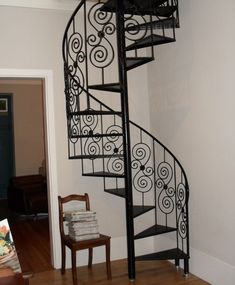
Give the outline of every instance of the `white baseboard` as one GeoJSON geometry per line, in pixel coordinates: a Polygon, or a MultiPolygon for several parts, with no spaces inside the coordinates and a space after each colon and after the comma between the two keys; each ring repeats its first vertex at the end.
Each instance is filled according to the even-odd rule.
{"type": "MultiPolygon", "coordinates": [[[[213,285],[235,285],[235,267],[231,265],[226,263],[221,260],[201,251],[191,247],[190,250],[189,268],[189,272],[204,280],[213,285]]],[[[175,242],[169,238],[163,237],[155,240],[155,250],[162,250],[171,248],[175,247],[175,242]]],[[[183,261],[181,261],[180,265],[183,269],[183,261]]]]}
{"type": "MultiPolygon", "coordinates": [[[[193,248],[190,249],[189,271],[193,274],[202,279],[208,282],[212,285],[235,285],[235,267],[220,260],[203,252],[193,248]]],[[[111,260],[115,260],[122,259],[127,257],[127,251],[126,238],[124,237],[111,238],[111,260]]],[[[152,251],[153,243],[149,239],[149,243],[144,243],[140,242],[137,247],[136,254],[148,253],[152,251]]],[[[94,249],[94,263],[99,263],[105,261],[105,251],[103,247],[99,247],[94,249]]],[[[80,251],[77,256],[78,266],[87,265],[88,259],[88,255],[87,251],[80,251]]],[[[70,268],[71,267],[70,258],[70,254],[68,254],[67,259],[67,267],[70,268]]],[[[183,263],[181,265],[183,268],[183,263]]]]}
{"type": "Polygon", "coordinates": [[[213,285],[234,285],[235,283],[235,267],[220,260],[216,258],[198,250],[191,248],[191,254],[190,252],[191,257],[189,263],[189,269],[191,273],[197,276],[213,285]]]}
{"type": "MultiPolygon", "coordinates": [[[[127,258],[127,243],[126,238],[127,237],[123,236],[121,237],[111,238],[111,260],[117,260],[127,258]]],[[[144,241],[138,241],[138,243],[136,243],[136,255],[138,255],[145,254],[153,252],[153,239],[149,238],[144,241]]],[[[93,261],[94,264],[97,263],[105,262],[105,248],[103,247],[96,247],[98,248],[94,248],[93,261]]],[[[79,251],[77,254],[77,262],[78,266],[80,266],[87,265],[88,261],[88,254],[87,250],[82,250],[84,251],[79,251]]],[[[71,261],[70,250],[67,249],[66,267],[69,268],[71,267],[71,261]]],[[[54,267],[59,268],[60,268],[60,262],[54,267]]]]}

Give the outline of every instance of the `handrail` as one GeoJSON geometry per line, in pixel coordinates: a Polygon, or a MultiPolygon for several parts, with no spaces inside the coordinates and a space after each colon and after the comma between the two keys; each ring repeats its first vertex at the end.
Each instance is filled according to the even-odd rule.
{"type": "Polygon", "coordinates": [[[64,34],[62,42],[62,53],[64,62],[66,62],[65,51],[65,43],[68,31],[70,27],[73,20],[74,20],[75,16],[83,5],[85,4],[86,0],[82,0],[77,7],[70,18],[67,24],[64,34]]]}

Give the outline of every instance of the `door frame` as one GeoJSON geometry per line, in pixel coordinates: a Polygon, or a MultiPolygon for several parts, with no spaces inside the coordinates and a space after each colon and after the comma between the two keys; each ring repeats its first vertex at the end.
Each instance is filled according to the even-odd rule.
{"type": "Polygon", "coordinates": [[[57,157],[55,145],[56,145],[55,127],[54,112],[54,107],[53,74],[52,70],[44,70],[22,69],[0,69],[0,78],[5,79],[42,79],[43,81],[44,114],[45,134],[45,141],[47,160],[47,174],[48,195],[49,217],[50,238],[51,252],[51,261],[53,267],[58,268],[58,260],[60,260],[60,256],[58,254],[57,242],[59,233],[58,224],[58,209],[57,205],[58,187],[57,162],[57,157]]]}

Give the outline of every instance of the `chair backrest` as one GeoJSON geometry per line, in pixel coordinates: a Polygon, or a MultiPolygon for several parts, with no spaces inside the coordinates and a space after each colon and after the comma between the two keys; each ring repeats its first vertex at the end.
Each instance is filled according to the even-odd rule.
{"type": "Polygon", "coordinates": [[[58,196],[59,210],[59,222],[61,238],[62,238],[65,236],[64,227],[64,204],[68,203],[72,201],[85,202],[85,207],[86,211],[88,211],[90,210],[90,206],[89,197],[87,193],[83,194],[85,195],[79,195],[75,194],[69,195],[65,197],[58,196]]]}

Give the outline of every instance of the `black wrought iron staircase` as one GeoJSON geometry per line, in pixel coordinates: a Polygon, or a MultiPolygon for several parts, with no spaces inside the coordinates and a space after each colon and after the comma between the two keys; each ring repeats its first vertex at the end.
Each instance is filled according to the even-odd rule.
{"type": "Polygon", "coordinates": [[[126,218],[128,253],[128,270],[130,279],[135,279],[135,260],[158,260],[165,259],[174,260],[177,267],[181,258],[184,262],[184,273],[188,274],[189,246],[188,203],[189,193],[188,181],[184,169],[173,153],[156,138],[137,124],[129,120],[128,91],[127,72],[142,65],[154,60],[155,46],[175,42],[175,29],[179,27],[178,6],[178,0],[111,0],[92,3],[82,0],[70,19],[66,28],[63,41],[63,50],[66,104],[68,132],[69,159],[81,159],[82,167],[82,174],[86,176],[103,178],[105,192],[124,198],[126,203],[126,218]],[[142,239],[165,234],[174,243],[174,247],[141,256],[135,256],[135,240],[142,239]],[[134,222],[140,217],[148,213],[152,213],[153,221],[152,226],[143,230],[138,229],[134,222]]]}

